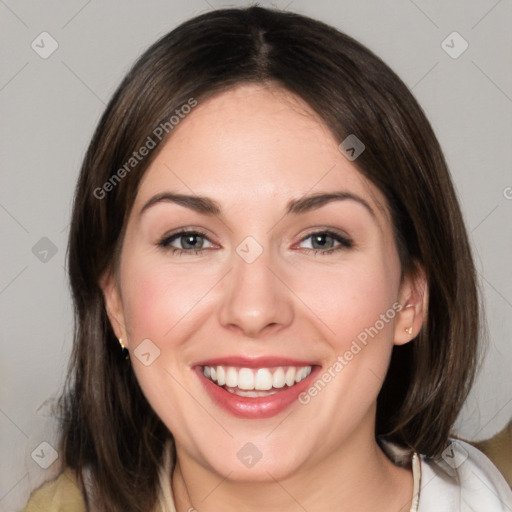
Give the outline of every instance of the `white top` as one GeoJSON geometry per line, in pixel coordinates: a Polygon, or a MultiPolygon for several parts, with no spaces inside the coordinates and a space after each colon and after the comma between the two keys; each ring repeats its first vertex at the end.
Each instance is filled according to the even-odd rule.
{"type": "MultiPolygon", "coordinates": [[[[512,491],[501,473],[483,453],[470,444],[460,440],[450,439],[451,443],[439,459],[429,459],[422,455],[414,454],[412,460],[412,466],[414,482],[413,502],[410,512],[512,512],[512,491]]],[[[395,456],[403,452],[395,447],[388,446],[395,456]]]]}
{"type": "Polygon", "coordinates": [[[451,440],[451,444],[445,449],[441,458],[437,459],[430,459],[420,456],[420,474],[421,482],[419,496],[419,505],[417,509],[412,508],[410,512],[512,512],[512,491],[502,474],[484,454],[472,445],[460,440],[451,440]]]}

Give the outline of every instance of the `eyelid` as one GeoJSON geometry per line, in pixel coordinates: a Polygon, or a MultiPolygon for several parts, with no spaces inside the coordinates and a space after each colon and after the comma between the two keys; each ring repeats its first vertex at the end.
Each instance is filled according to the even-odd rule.
{"type": "Polygon", "coordinates": [[[303,234],[297,243],[303,242],[303,241],[316,234],[326,234],[333,237],[333,238],[340,239],[345,242],[349,243],[353,245],[354,243],[353,239],[347,232],[334,228],[322,226],[318,226],[313,228],[305,234],[303,234]]]}

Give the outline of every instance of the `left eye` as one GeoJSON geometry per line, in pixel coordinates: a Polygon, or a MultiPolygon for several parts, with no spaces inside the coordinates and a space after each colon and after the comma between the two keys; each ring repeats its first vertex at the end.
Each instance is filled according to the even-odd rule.
{"type": "Polygon", "coordinates": [[[303,242],[310,240],[310,247],[305,247],[306,251],[311,251],[325,253],[329,253],[346,248],[350,248],[353,245],[351,240],[336,233],[328,231],[318,231],[310,234],[300,241],[303,242]],[[339,245],[333,245],[337,243],[339,245]]]}

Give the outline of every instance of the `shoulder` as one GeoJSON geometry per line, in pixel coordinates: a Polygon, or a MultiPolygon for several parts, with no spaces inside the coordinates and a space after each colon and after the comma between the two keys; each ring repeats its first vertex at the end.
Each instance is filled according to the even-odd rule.
{"type": "Polygon", "coordinates": [[[37,489],[33,491],[27,504],[22,512],[86,512],[86,506],[75,474],[71,469],[67,468],[54,480],[45,483],[37,489]]]}
{"type": "Polygon", "coordinates": [[[474,511],[497,512],[503,512],[512,510],[512,491],[502,474],[484,454],[472,445],[461,440],[452,439],[441,457],[433,459],[420,456],[421,476],[421,486],[418,512],[474,511]]]}
{"type": "Polygon", "coordinates": [[[508,425],[492,437],[483,441],[472,442],[470,443],[484,453],[502,473],[509,484],[512,488],[512,421],[510,421],[508,425]]]}

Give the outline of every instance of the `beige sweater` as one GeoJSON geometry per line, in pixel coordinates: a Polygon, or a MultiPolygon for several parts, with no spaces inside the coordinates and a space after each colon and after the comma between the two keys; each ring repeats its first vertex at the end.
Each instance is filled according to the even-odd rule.
{"type": "Polygon", "coordinates": [[[75,474],[71,469],[66,469],[55,480],[45,483],[38,489],[33,492],[27,505],[22,512],[87,512],[85,501],[79,488],[75,474]]]}

